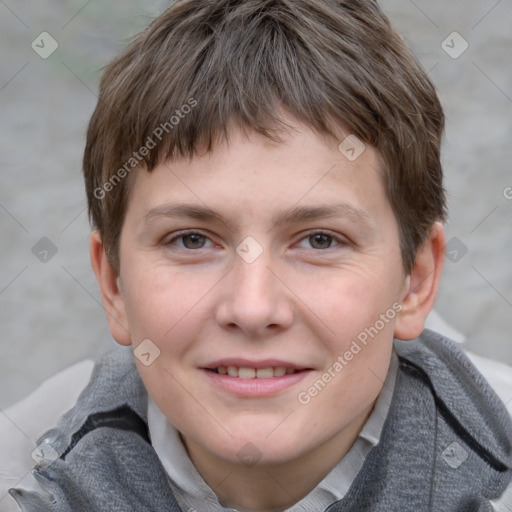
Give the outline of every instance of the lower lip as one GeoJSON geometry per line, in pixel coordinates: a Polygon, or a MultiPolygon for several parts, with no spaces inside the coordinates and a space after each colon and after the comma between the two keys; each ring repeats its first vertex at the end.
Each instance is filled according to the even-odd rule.
{"type": "Polygon", "coordinates": [[[231,377],[228,375],[223,375],[207,370],[202,370],[206,375],[214,384],[224,390],[236,395],[244,397],[256,397],[271,396],[283,391],[293,386],[301,381],[311,372],[307,370],[285,375],[280,377],[275,377],[264,379],[252,378],[254,379],[243,379],[236,377],[231,377]]]}

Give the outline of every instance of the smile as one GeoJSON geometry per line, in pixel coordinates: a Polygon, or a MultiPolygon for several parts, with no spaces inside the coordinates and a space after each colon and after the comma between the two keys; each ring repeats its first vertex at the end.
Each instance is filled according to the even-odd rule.
{"type": "Polygon", "coordinates": [[[239,367],[230,365],[228,366],[221,366],[211,370],[216,373],[222,375],[228,375],[232,377],[243,379],[267,379],[275,377],[281,377],[288,374],[293,374],[298,371],[293,368],[287,368],[283,366],[261,368],[239,367]]]}
{"type": "Polygon", "coordinates": [[[312,369],[278,360],[269,360],[256,362],[242,359],[231,359],[214,362],[205,367],[200,368],[215,387],[225,392],[243,397],[262,397],[275,395],[299,383],[312,369]]]}

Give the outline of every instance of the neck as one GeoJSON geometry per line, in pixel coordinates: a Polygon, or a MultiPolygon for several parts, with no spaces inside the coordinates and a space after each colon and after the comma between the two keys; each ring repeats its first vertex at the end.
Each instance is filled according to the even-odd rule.
{"type": "Polygon", "coordinates": [[[276,512],[291,507],[312,491],[339,462],[348,452],[356,440],[373,408],[373,404],[344,429],[326,442],[310,451],[294,459],[278,463],[269,463],[261,462],[252,468],[220,458],[191,441],[184,438],[184,443],[191,459],[202,478],[215,493],[223,505],[244,512],[276,512]]]}

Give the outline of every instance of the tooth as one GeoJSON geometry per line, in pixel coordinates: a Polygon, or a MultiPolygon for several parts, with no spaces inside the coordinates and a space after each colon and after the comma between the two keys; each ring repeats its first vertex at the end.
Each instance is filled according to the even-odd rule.
{"type": "Polygon", "coordinates": [[[295,373],[295,370],[293,368],[289,368],[286,370],[286,374],[291,374],[295,373]]]}
{"type": "Polygon", "coordinates": [[[262,379],[268,378],[272,378],[274,376],[274,372],[272,368],[270,367],[268,368],[263,368],[257,369],[256,373],[256,377],[262,379]]]}
{"type": "Polygon", "coordinates": [[[238,368],[234,366],[228,366],[227,369],[227,374],[232,377],[238,377],[239,373],[238,368]]]}
{"type": "Polygon", "coordinates": [[[225,366],[221,366],[217,368],[218,373],[222,375],[226,375],[227,373],[227,368],[225,366]]]}
{"type": "Polygon", "coordinates": [[[275,377],[279,377],[284,375],[288,372],[287,371],[285,367],[276,367],[274,370],[274,375],[275,377]]]}
{"type": "Polygon", "coordinates": [[[256,375],[256,370],[253,368],[248,368],[240,367],[238,370],[238,377],[241,379],[254,379],[256,375]]]}

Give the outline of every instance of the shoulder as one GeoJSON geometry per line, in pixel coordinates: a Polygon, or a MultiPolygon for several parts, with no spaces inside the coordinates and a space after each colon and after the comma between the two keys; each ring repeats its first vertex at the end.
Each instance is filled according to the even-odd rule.
{"type": "Polygon", "coordinates": [[[512,367],[508,365],[482,356],[466,350],[462,341],[454,341],[443,334],[426,329],[418,339],[413,341],[405,341],[396,340],[395,344],[398,354],[411,361],[420,361],[425,369],[429,370],[429,375],[439,373],[442,378],[443,384],[451,384],[444,377],[450,374],[452,386],[456,384],[464,390],[469,392],[471,388],[485,394],[487,389],[492,389],[491,394],[497,395],[506,407],[509,415],[512,415],[512,367]]]}
{"type": "Polygon", "coordinates": [[[1,510],[6,512],[18,510],[14,502],[7,495],[8,488],[26,484],[30,487],[31,480],[30,473],[37,460],[36,441],[45,431],[54,426],[62,415],[74,406],[81,392],[87,385],[90,379],[95,363],[91,360],[84,360],[60,372],[47,380],[31,394],[21,401],[4,411],[0,416],[0,498],[1,510]]]}
{"type": "Polygon", "coordinates": [[[441,317],[435,310],[431,312],[426,321],[425,327],[442,335],[451,340],[455,341],[462,348],[469,359],[479,372],[487,381],[506,406],[509,413],[512,413],[512,403],[508,403],[512,400],[512,367],[508,365],[473,353],[465,349],[464,344],[466,337],[455,329],[441,317]]]}
{"type": "MultiPolygon", "coordinates": [[[[419,338],[411,341],[395,340],[395,348],[398,354],[402,370],[422,380],[431,390],[438,406],[454,417],[472,433],[476,439],[481,438],[485,445],[491,440],[486,437],[489,433],[501,446],[503,442],[503,430],[507,431],[508,437],[512,437],[512,423],[510,419],[510,412],[505,405],[512,397],[512,369],[507,366],[464,351],[461,344],[449,339],[440,333],[425,329],[419,338]],[[488,425],[482,438],[481,425],[488,425]]],[[[503,445],[502,448],[509,452],[509,448],[503,445]]]]}
{"type": "Polygon", "coordinates": [[[6,492],[12,487],[41,491],[31,473],[35,466],[41,464],[41,459],[51,457],[55,454],[47,452],[66,448],[70,441],[69,437],[79,430],[90,415],[107,413],[126,403],[144,419],[147,406],[147,394],[136,368],[131,347],[114,347],[99,357],[97,362],[86,360],[70,367],[47,380],[29,396],[0,414],[0,508],[3,512],[18,511],[14,502],[6,492]],[[52,437],[52,447],[44,443],[43,437],[52,437]]]}
{"type": "Polygon", "coordinates": [[[510,414],[512,412],[512,367],[507,365],[478,355],[466,350],[466,354],[473,364],[484,377],[505,405],[510,414]]]}
{"type": "MultiPolygon", "coordinates": [[[[461,342],[455,342],[436,332],[424,331],[421,337],[411,342],[398,342],[398,351],[406,361],[417,363],[419,368],[425,370],[430,385],[437,396],[440,392],[443,402],[472,436],[493,453],[502,454],[507,461],[506,466],[510,467],[510,442],[512,407],[512,367],[465,350],[461,342]]],[[[512,482],[499,498],[492,501],[493,510],[503,512],[512,510],[512,482]]]]}
{"type": "MultiPolygon", "coordinates": [[[[512,416],[512,367],[502,363],[492,360],[486,358],[470,352],[466,350],[466,354],[473,364],[484,377],[496,393],[507,409],[508,413],[512,416]]],[[[491,502],[494,508],[498,512],[507,512],[512,510],[512,483],[500,498],[491,502]]]]}

